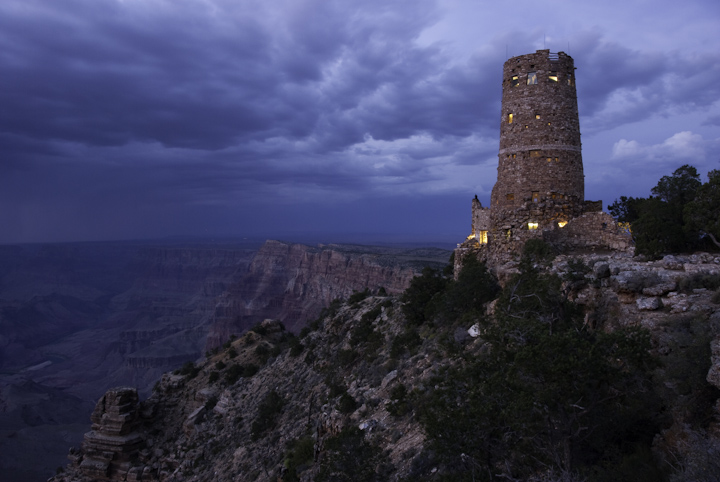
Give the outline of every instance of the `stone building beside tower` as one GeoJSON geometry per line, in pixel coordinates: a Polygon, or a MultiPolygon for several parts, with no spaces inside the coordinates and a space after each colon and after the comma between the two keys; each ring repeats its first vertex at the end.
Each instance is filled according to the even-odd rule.
{"type": "Polygon", "coordinates": [[[631,250],[631,238],[618,227],[612,217],[602,211],[602,201],[585,201],[584,196],[584,180],[574,61],[564,52],[552,53],[548,50],[539,50],[534,53],[511,58],[504,63],[503,72],[497,181],[492,190],[490,207],[483,207],[476,196],[472,202],[472,230],[470,236],[459,246],[460,250],[479,249],[482,257],[495,264],[508,260],[519,253],[527,239],[542,238],[563,252],[578,250],[631,250]]]}

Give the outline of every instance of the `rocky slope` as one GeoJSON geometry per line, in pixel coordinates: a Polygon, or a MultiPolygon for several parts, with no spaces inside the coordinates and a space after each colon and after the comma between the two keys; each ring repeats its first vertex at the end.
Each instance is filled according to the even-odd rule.
{"type": "Polygon", "coordinates": [[[450,252],[442,250],[417,250],[344,246],[313,247],[269,241],[266,245],[228,242],[148,244],[132,243],[98,243],[43,246],[0,246],[0,422],[0,468],[15,480],[38,480],[38,473],[49,473],[64,462],[67,443],[80,439],[95,400],[110,387],[130,383],[145,397],[161,374],[198,357],[234,333],[239,334],[266,317],[288,317],[297,329],[336,297],[345,297],[354,291],[382,285],[390,292],[401,291],[421,265],[445,263],[450,252]],[[60,417],[54,411],[66,406],[71,408],[60,417]]]}
{"type": "MultiPolygon", "coordinates": [[[[355,471],[357,480],[432,480],[439,469],[426,445],[426,435],[406,394],[427,392],[431,378],[466,355],[476,356],[483,351],[483,342],[470,326],[451,327],[445,336],[425,330],[413,344],[404,339],[406,327],[398,298],[391,296],[354,297],[352,304],[334,305],[297,338],[288,334],[279,322],[267,321],[198,363],[164,376],[149,399],[118,408],[107,403],[118,394],[133,399],[133,388],[112,390],[98,403],[92,431],[86,435],[83,449],[71,451],[72,464],[55,481],[121,480],[176,481],[230,480],[331,480],[333,471],[355,471]],[[116,418],[121,411],[132,424],[124,435],[130,443],[116,437],[115,449],[107,450],[98,440],[107,440],[117,428],[116,418]],[[454,341],[452,350],[448,351],[447,336],[454,341]]],[[[665,417],[653,443],[654,458],[679,480],[710,480],[719,475],[720,423],[720,290],[706,288],[720,280],[720,255],[667,256],[660,261],[646,262],[621,254],[557,256],[549,270],[564,276],[563,291],[584,308],[586,325],[610,332],[624,326],[641,326],[650,330],[654,354],[659,361],[654,389],[665,417]]],[[[501,280],[517,269],[512,264],[498,268],[501,280]]]]}

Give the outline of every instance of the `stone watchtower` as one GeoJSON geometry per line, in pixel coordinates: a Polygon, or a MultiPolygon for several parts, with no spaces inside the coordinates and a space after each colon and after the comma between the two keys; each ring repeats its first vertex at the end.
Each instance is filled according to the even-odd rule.
{"type": "Polygon", "coordinates": [[[470,243],[479,243],[484,250],[484,257],[499,260],[519,251],[527,239],[537,237],[561,246],[594,246],[597,242],[582,235],[578,237],[578,229],[565,228],[572,221],[593,212],[600,230],[606,230],[610,216],[601,217],[602,202],[584,201],[584,180],[574,61],[564,52],[552,53],[548,50],[539,50],[534,53],[511,58],[505,62],[503,69],[498,177],[492,191],[490,208],[483,208],[478,201],[473,200],[473,233],[467,238],[470,243]]]}

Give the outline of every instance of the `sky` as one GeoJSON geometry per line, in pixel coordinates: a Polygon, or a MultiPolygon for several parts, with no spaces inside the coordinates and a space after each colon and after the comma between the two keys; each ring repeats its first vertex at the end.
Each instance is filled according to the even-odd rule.
{"type": "Polygon", "coordinates": [[[708,170],[720,168],[720,2],[713,0],[558,1],[400,0],[5,0],[0,3],[0,243],[88,241],[189,236],[200,237],[247,236],[291,240],[312,237],[329,242],[418,241],[461,242],[470,231],[470,205],[475,194],[486,207],[497,176],[502,66],[506,59],[545,48],[570,54],[575,60],[587,199],[611,203],[620,196],[647,196],[660,178],[686,163],[696,167],[705,181],[708,170]]]}

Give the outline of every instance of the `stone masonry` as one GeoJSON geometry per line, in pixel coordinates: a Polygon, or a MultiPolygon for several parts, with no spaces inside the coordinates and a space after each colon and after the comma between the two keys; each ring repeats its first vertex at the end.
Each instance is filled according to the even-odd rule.
{"type": "Polygon", "coordinates": [[[574,62],[565,52],[552,53],[548,50],[539,50],[534,53],[511,58],[505,62],[503,70],[498,179],[492,190],[490,207],[485,209],[475,197],[472,207],[472,232],[461,248],[481,249],[480,256],[494,264],[506,261],[519,252],[526,241],[532,238],[544,239],[563,251],[578,249],[612,249],[624,251],[631,249],[631,238],[619,228],[611,217],[602,213],[602,201],[585,201],[584,196],[584,180],[574,62]]]}

